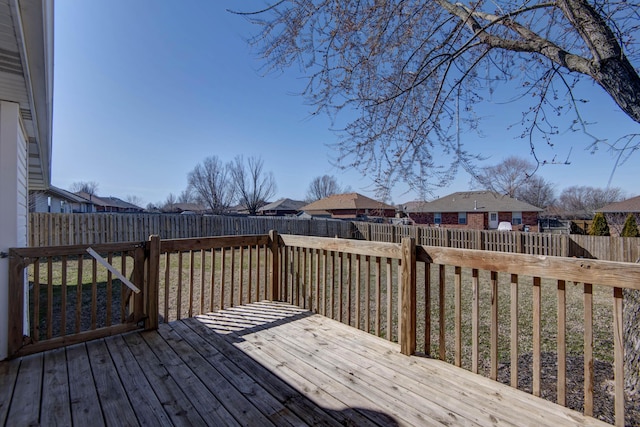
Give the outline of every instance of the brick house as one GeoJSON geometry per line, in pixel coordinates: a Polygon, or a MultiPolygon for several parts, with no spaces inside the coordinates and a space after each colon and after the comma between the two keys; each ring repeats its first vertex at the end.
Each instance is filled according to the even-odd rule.
{"type": "Polygon", "coordinates": [[[416,224],[454,228],[477,229],[497,229],[499,222],[508,222],[512,224],[514,230],[523,230],[538,231],[538,216],[542,209],[513,198],[488,191],[469,191],[467,192],[456,192],[430,202],[418,201],[410,202],[402,205],[403,212],[416,224]]]}
{"type": "Polygon", "coordinates": [[[601,208],[595,211],[604,214],[610,229],[611,235],[615,236],[619,236],[623,229],[627,217],[630,213],[634,215],[637,223],[640,224],[640,196],[635,197],[618,202],[612,203],[601,208]]]}
{"type": "Polygon", "coordinates": [[[330,196],[319,200],[302,207],[301,210],[313,216],[324,216],[329,213],[333,219],[367,219],[372,217],[381,218],[391,218],[395,217],[396,211],[395,207],[367,197],[358,193],[344,193],[330,196]]]}

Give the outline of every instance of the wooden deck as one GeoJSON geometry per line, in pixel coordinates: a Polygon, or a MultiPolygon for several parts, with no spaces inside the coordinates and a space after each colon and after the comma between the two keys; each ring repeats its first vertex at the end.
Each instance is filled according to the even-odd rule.
{"type": "Polygon", "coordinates": [[[551,426],[608,425],[594,419],[437,360],[401,355],[397,345],[326,318],[286,304],[262,302],[162,325],[158,331],[120,335],[0,363],[0,425],[15,426],[38,425],[114,426],[125,425],[248,425],[252,426],[283,425],[416,425],[483,425],[551,426]]]}

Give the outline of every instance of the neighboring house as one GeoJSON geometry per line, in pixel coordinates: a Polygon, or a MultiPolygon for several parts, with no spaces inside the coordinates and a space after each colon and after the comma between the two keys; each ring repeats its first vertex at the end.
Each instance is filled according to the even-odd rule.
{"type": "Polygon", "coordinates": [[[178,213],[188,213],[203,214],[207,211],[207,207],[203,205],[196,203],[174,203],[173,206],[173,212],[178,213]]]}
{"type": "Polygon", "coordinates": [[[129,213],[139,213],[144,212],[144,209],[140,207],[115,197],[110,196],[106,197],[93,195],[85,192],[79,192],[75,194],[91,202],[95,207],[95,212],[106,212],[129,213]]]}
{"type": "Polygon", "coordinates": [[[387,218],[393,218],[396,214],[396,208],[392,206],[357,193],[347,193],[343,194],[333,195],[319,200],[302,207],[301,210],[310,215],[315,216],[326,216],[327,212],[333,219],[361,219],[378,218],[382,217],[387,218]]]}
{"type": "Polygon", "coordinates": [[[95,208],[94,204],[86,199],[68,191],[50,185],[49,189],[42,191],[30,191],[29,198],[29,212],[66,213],[90,213],[95,212],[95,208]]]}
{"type": "Polygon", "coordinates": [[[272,216],[295,216],[306,203],[306,202],[284,198],[268,204],[258,209],[257,215],[272,216]]]}
{"type": "Polygon", "coordinates": [[[604,214],[610,229],[611,235],[619,236],[622,231],[626,219],[629,214],[634,214],[636,221],[640,226],[640,196],[637,196],[623,201],[617,202],[607,205],[600,209],[596,210],[596,211],[604,214]]]}
{"type": "Polygon", "coordinates": [[[544,210],[534,206],[510,197],[487,191],[470,191],[468,192],[457,192],[429,202],[410,202],[402,206],[403,211],[414,223],[453,228],[480,229],[497,229],[500,222],[510,222],[515,230],[529,229],[531,231],[538,231],[538,214],[544,210]]]}
{"type": "Polygon", "coordinates": [[[51,149],[53,86],[53,0],[5,0],[0,3],[0,113],[0,205],[0,360],[7,358],[8,342],[8,286],[9,268],[8,249],[12,247],[24,247],[28,245],[28,191],[44,191],[49,187],[51,174],[51,149]]]}

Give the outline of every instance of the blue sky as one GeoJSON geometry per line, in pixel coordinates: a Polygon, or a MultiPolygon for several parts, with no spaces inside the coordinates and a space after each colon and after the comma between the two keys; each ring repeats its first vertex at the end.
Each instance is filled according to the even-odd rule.
{"type": "MultiPolygon", "coordinates": [[[[335,175],[339,182],[363,194],[374,196],[369,180],[355,171],[341,172],[329,163],[334,154],[327,145],[336,141],[329,119],[321,116],[310,118],[310,108],[298,94],[305,83],[296,69],[264,76],[260,69],[262,65],[245,41],[258,30],[242,18],[225,12],[227,8],[261,6],[262,2],[187,0],[58,0],[55,12],[55,68],[52,184],[65,189],[76,181],[96,181],[99,186],[98,194],[125,198],[129,195],[139,196],[144,204],[164,201],[169,193],[177,195],[187,187],[187,173],[208,156],[215,155],[228,162],[238,155],[262,157],[266,168],[274,173],[278,188],[276,198],[304,199],[309,183],[314,177],[325,174],[335,175]]],[[[564,160],[571,149],[570,166],[548,165],[541,168],[539,174],[556,185],[556,192],[573,185],[607,186],[614,163],[612,155],[603,150],[591,155],[585,148],[589,139],[579,133],[566,133],[554,148],[558,159],[564,160]]],[[[507,130],[508,125],[518,121],[520,116],[517,106],[496,104],[481,113],[486,119],[482,128],[484,136],[465,135],[462,139],[468,150],[488,156],[483,165],[493,165],[510,155],[529,156],[528,142],[517,138],[519,129],[507,130]]],[[[582,112],[589,121],[598,121],[591,129],[599,136],[613,140],[626,133],[638,132],[640,127],[622,114],[600,89],[590,84],[582,84],[580,97],[591,99],[582,112]]],[[[629,197],[638,194],[637,156],[616,170],[610,185],[624,189],[629,197]]],[[[437,190],[434,197],[469,189],[469,176],[462,172],[451,186],[437,190]]],[[[417,197],[400,186],[392,193],[392,201],[399,204],[417,197]]],[[[542,155],[550,160],[554,155],[540,144],[542,155]]]]}

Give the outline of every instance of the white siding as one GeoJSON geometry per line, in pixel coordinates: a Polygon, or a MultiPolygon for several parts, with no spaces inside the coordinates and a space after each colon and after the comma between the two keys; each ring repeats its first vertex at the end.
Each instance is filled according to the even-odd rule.
{"type": "MultiPolygon", "coordinates": [[[[26,145],[20,124],[19,111],[19,104],[3,101],[0,104],[0,201],[0,252],[7,252],[10,247],[26,246],[27,238],[27,214],[26,145]]],[[[0,361],[7,357],[8,342],[8,258],[0,258],[0,361]]]]}

